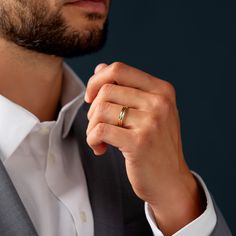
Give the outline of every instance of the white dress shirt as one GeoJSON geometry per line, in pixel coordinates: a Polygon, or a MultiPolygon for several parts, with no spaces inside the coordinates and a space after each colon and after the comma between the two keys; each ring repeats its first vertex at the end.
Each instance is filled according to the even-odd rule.
{"type": "MultiPolygon", "coordinates": [[[[71,127],[78,110],[84,100],[84,96],[85,88],[82,82],[68,66],[64,64],[64,72],[63,87],[61,97],[61,109],[56,121],[40,122],[38,118],[22,107],[0,95],[0,155],[6,169],[34,225],[39,236],[94,236],[93,217],[88,195],[87,186],[83,168],[80,160],[78,146],[72,132],[70,132],[71,127]]],[[[204,213],[192,222],[173,235],[178,236],[193,236],[197,235],[206,236],[210,235],[216,223],[216,216],[210,195],[204,183],[199,176],[195,174],[203,187],[207,200],[207,207],[204,213]]],[[[146,202],[144,209],[149,223],[155,236],[163,236],[162,232],[157,227],[151,210],[146,202]]]]}

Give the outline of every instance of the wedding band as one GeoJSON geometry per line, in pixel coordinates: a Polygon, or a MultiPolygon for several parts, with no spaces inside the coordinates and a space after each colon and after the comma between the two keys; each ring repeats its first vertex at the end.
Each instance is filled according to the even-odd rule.
{"type": "Polygon", "coordinates": [[[118,125],[119,127],[123,127],[123,122],[125,117],[127,113],[128,107],[127,106],[123,106],[119,115],[118,120],[118,125]]]}

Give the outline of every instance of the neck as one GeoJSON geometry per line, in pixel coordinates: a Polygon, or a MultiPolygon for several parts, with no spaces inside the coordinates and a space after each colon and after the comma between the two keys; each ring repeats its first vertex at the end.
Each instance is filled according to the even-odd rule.
{"type": "Polygon", "coordinates": [[[55,56],[51,56],[27,50],[4,40],[0,39],[0,74],[1,72],[0,81],[0,94],[6,97],[12,101],[23,107],[35,115],[41,121],[46,121],[55,120],[57,116],[62,85],[63,73],[63,59],[55,56]]]}

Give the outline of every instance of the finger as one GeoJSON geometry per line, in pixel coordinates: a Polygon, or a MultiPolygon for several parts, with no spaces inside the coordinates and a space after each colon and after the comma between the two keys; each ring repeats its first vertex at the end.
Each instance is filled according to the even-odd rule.
{"type": "MultiPolygon", "coordinates": [[[[97,65],[94,71],[94,74],[98,73],[100,71],[108,66],[108,65],[104,63],[101,63],[97,65]]],[[[86,102],[90,102],[89,101],[88,95],[86,90],[85,97],[86,98],[84,98],[86,102]]]]}
{"type": "Polygon", "coordinates": [[[106,102],[128,106],[129,108],[133,108],[142,111],[148,111],[152,110],[154,106],[156,101],[156,98],[153,94],[141,91],[141,90],[121,86],[112,84],[106,84],[102,86],[102,87],[99,91],[97,96],[90,107],[88,114],[88,120],[92,116],[95,109],[99,103],[106,102]]]}
{"type": "Polygon", "coordinates": [[[173,86],[172,86],[167,82],[156,78],[142,71],[122,63],[113,63],[91,77],[88,83],[87,88],[87,94],[88,102],[92,102],[97,95],[99,90],[104,84],[111,83],[115,83],[123,86],[130,87],[153,93],[162,93],[169,92],[169,90],[173,90],[173,86]]]}
{"type": "Polygon", "coordinates": [[[107,150],[107,144],[106,143],[102,143],[98,145],[97,145],[95,149],[93,149],[95,155],[101,155],[105,154],[105,153],[107,150]]]}
{"type": "Polygon", "coordinates": [[[103,154],[104,149],[101,148],[101,145],[104,145],[104,143],[109,144],[116,147],[122,151],[129,151],[125,148],[128,142],[129,144],[130,142],[134,137],[134,133],[132,131],[108,124],[102,123],[100,123],[96,125],[96,126],[89,134],[87,137],[87,142],[89,146],[93,149],[96,155],[100,155],[103,154]]]}
{"type": "MultiPolygon", "coordinates": [[[[103,102],[98,105],[95,110],[89,121],[89,124],[87,130],[87,136],[93,128],[99,123],[104,123],[117,126],[118,124],[118,120],[120,112],[121,114],[122,106],[120,105],[114,104],[106,102],[103,102]]],[[[128,129],[134,129],[139,127],[143,125],[146,121],[147,114],[143,112],[136,110],[137,109],[128,108],[126,111],[125,116],[122,123],[122,127],[128,129]]]]}
{"type": "Polygon", "coordinates": [[[104,63],[101,63],[97,65],[94,71],[95,75],[97,73],[108,66],[108,65],[104,63]]]}

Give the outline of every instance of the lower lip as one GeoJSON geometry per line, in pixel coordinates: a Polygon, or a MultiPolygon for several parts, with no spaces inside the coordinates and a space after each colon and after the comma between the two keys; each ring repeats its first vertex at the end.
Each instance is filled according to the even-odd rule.
{"type": "Polygon", "coordinates": [[[89,12],[93,13],[97,13],[104,14],[106,11],[106,7],[105,2],[101,0],[101,1],[84,0],[80,0],[72,3],[68,3],[68,5],[78,6],[79,7],[84,9],[89,12]]]}

